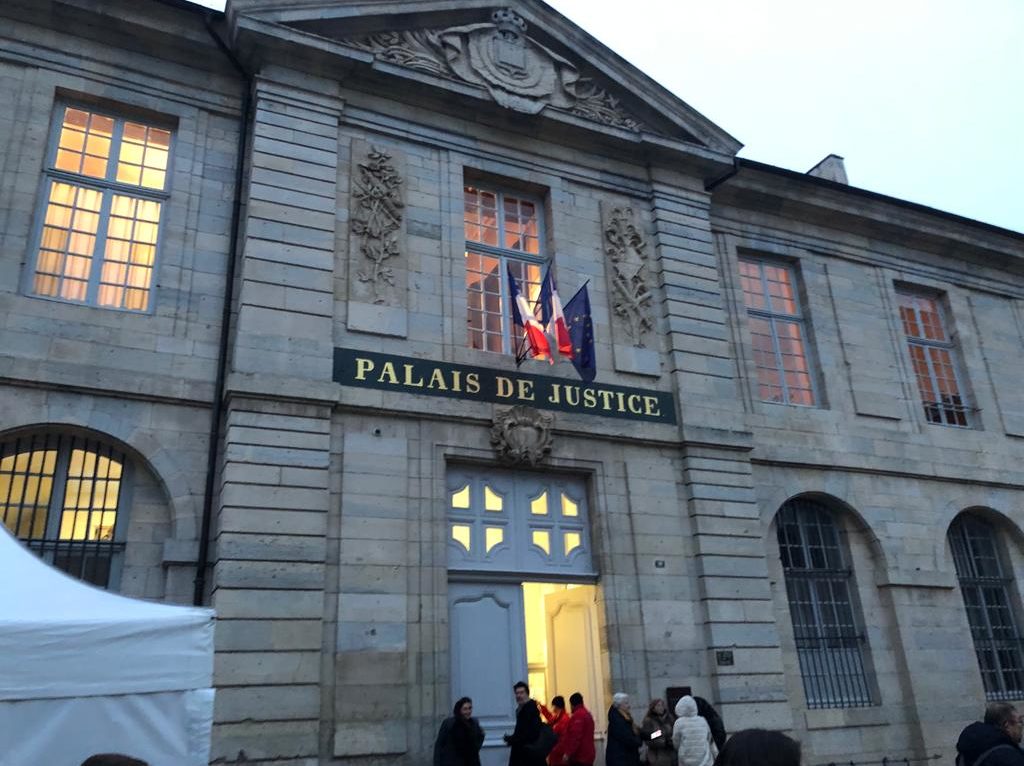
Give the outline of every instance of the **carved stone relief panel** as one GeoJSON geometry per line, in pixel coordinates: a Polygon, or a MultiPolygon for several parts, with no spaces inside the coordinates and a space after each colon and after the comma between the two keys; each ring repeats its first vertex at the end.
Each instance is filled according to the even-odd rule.
{"type": "Polygon", "coordinates": [[[491,15],[491,22],[439,29],[381,33],[344,40],[345,45],[372,53],[379,60],[434,75],[484,88],[498,104],[514,110],[535,115],[548,106],[600,124],[637,132],[647,129],[620,105],[617,99],[591,79],[581,76],[576,65],[538,42],[527,34],[528,26],[523,18],[510,9],[498,9],[491,15]]]}
{"type": "Polygon", "coordinates": [[[652,280],[649,267],[651,252],[647,235],[638,213],[630,203],[603,201],[601,205],[602,235],[612,332],[612,340],[616,369],[648,375],[660,376],[660,364],[654,330],[652,280]]]}
{"type": "Polygon", "coordinates": [[[602,228],[613,314],[636,347],[645,348],[645,336],[653,325],[650,312],[651,293],[648,281],[647,262],[648,258],[647,237],[637,223],[634,210],[629,205],[616,205],[602,204],[602,228]]]}
{"type": "Polygon", "coordinates": [[[404,336],[406,331],[405,311],[407,307],[408,261],[404,220],[405,195],[404,157],[396,150],[356,139],[352,145],[352,160],[350,180],[348,298],[349,328],[383,334],[404,336]]]}

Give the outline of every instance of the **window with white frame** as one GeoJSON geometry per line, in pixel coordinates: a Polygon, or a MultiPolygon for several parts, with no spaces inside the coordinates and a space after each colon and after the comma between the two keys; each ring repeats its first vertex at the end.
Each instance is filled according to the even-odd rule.
{"type": "Polygon", "coordinates": [[[464,218],[466,274],[468,346],[472,348],[502,353],[515,353],[517,338],[513,337],[510,326],[508,272],[514,276],[522,294],[532,305],[538,296],[545,259],[542,249],[541,205],[536,199],[467,184],[464,188],[464,218]]]}
{"type": "Polygon", "coordinates": [[[937,295],[899,290],[897,294],[901,321],[926,420],[931,423],[968,428],[970,409],[965,399],[959,375],[956,345],[947,330],[940,299],[937,295]]]}
{"type": "Polygon", "coordinates": [[[758,396],[763,402],[811,406],[816,404],[814,381],[810,368],[806,329],[798,295],[795,269],[790,265],[743,256],[739,261],[742,288],[751,338],[753,358],[757,374],[758,396]]]}
{"type": "Polygon", "coordinates": [[[0,523],[45,560],[71,575],[101,587],[111,585],[121,561],[124,494],[122,487],[126,470],[125,455],[109,445],[86,437],[53,433],[36,433],[0,441],[0,523]]]}
{"type": "Polygon", "coordinates": [[[1020,699],[1024,694],[1024,658],[1022,637],[1014,603],[1014,579],[1000,552],[995,528],[974,514],[962,514],[951,525],[948,536],[958,580],[966,611],[986,695],[991,700],[1020,699]]]}
{"type": "Polygon", "coordinates": [[[28,289],[34,295],[115,309],[146,312],[151,304],[151,294],[162,214],[167,196],[171,131],[142,121],[113,116],[102,110],[68,105],[57,110],[47,168],[43,202],[28,289]]]}
{"type": "Polygon", "coordinates": [[[865,659],[866,641],[861,627],[862,623],[851,593],[853,577],[837,524],[830,509],[819,503],[805,498],[797,498],[784,503],[777,516],[777,535],[798,660],[808,708],[831,708],[869,706],[872,702],[865,659]]]}

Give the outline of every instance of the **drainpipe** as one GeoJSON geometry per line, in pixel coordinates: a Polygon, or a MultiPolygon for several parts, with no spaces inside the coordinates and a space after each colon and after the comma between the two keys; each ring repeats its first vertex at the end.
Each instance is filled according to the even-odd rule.
{"type": "Polygon", "coordinates": [[[193,605],[203,605],[209,558],[214,494],[220,450],[220,428],[224,408],[226,375],[229,353],[232,308],[236,268],[239,255],[239,239],[243,188],[248,137],[251,124],[252,78],[214,28],[212,11],[203,18],[207,31],[238,73],[244,85],[236,162],[235,188],[232,210],[230,243],[226,275],[215,383],[210,425],[207,467],[193,598],[193,605]]]}

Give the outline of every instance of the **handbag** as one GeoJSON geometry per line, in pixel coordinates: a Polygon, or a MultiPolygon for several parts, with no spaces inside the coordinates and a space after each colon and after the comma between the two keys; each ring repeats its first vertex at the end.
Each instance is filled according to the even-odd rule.
{"type": "Polygon", "coordinates": [[[544,758],[552,751],[558,740],[558,736],[554,731],[550,725],[543,723],[540,726],[540,731],[535,741],[523,747],[532,754],[544,758]]]}

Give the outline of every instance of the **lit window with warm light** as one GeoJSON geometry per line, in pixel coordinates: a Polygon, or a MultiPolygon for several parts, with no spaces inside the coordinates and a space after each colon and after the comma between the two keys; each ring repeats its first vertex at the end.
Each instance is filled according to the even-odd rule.
{"type": "Polygon", "coordinates": [[[539,202],[519,195],[467,185],[464,189],[464,216],[468,344],[470,348],[503,353],[515,353],[515,339],[511,333],[509,303],[510,290],[508,276],[511,271],[522,294],[532,306],[539,295],[544,262],[539,202]]]}
{"type": "Polygon", "coordinates": [[[29,291],[34,295],[102,307],[133,311],[149,311],[162,213],[167,199],[172,132],[164,128],[68,105],[60,109],[54,129],[56,135],[46,172],[45,202],[33,255],[29,291]]]}
{"type": "Polygon", "coordinates": [[[85,437],[53,433],[39,433],[14,437],[0,442],[0,523],[46,561],[71,575],[102,587],[110,585],[124,547],[121,533],[123,496],[122,488],[126,468],[125,455],[109,445],[85,437]]]}
{"type": "Polygon", "coordinates": [[[812,406],[816,404],[815,386],[807,344],[807,333],[798,295],[796,270],[788,264],[751,258],[741,258],[739,262],[741,283],[751,341],[754,365],[756,369],[758,398],[762,401],[781,404],[812,406]]]}

